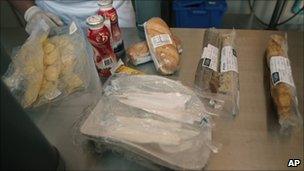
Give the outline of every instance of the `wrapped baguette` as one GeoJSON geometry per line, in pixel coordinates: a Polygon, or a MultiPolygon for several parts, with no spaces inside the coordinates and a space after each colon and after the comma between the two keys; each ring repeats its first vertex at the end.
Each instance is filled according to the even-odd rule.
{"type": "Polygon", "coordinates": [[[266,52],[267,64],[270,70],[270,75],[271,79],[270,84],[270,88],[271,96],[277,112],[279,118],[279,122],[282,128],[286,128],[294,125],[298,122],[300,117],[298,109],[298,102],[296,94],[296,90],[293,79],[292,74],[290,63],[288,57],[287,50],[288,48],[286,39],[284,37],[277,35],[272,35],[268,43],[268,46],[266,52]]]}
{"type": "MultiPolygon", "coordinates": [[[[129,58],[131,63],[136,66],[137,65],[143,64],[148,62],[153,60],[152,59],[152,58],[149,51],[149,48],[146,41],[141,41],[143,42],[139,42],[132,45],[127,49],[127,54],[129,58]]],[[[173,35],[173,40],[176,44],[179,54],[181,54],[183,50],[182,47],[181,41],[177,36],[173,35]]]]}
{"type": "Polygon", "coordinates": [[[222,48],[221,53],[220,74],[221,72],[220,78],[220,82],[219,93],[223,95],[224,96],[226,101],[225,108],[224,110],[229,114],[233,115],[237,115],[239,112],[239,78],[238,69],[237,54],[235,48],[235,41],[236,33],[234,29],[231,33],[225,34],[222,35],[222,48]]]}
{"type": "Polygon", "coordinates": [[[144,25],[146,38],[150,53],[155,65],[156,69],[163,75],[169,75],[174,73],[178,68],[180,60],[179,54],[177,50],[177,47],[173,39],[172,33],[167,25],[162,19],[158,18],[151,18],[151,19],[147,21],[144,25]]]}
{"type": "Polygon", "coordinates": [[[199,61],[196,72],[195,79],[195,83],[203,92],[212,93],[217,93],[220,85],[219,76],[220,76],[219,71],[219,67],[220,55],[219,50],[221,46],[220,33],[215,29],[209,29],[205,31],[203,46],[203,53],[201,58],[199,61]]]}

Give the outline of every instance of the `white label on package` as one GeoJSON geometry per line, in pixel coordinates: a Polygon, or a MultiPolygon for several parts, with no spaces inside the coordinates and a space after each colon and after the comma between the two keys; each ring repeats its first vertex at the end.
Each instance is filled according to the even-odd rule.
{"type": "Polygon", "coordinates": [[[208,46],[204,48],[204,51],[202,56],[203,60],[203,64],[201,64],[205,67],[207,67],[217,72],[218,70],[218,56],[219,50],[215,46],[208,44],[208,46]]]}
{"type": "Polygon", "coordinates": [[[76,22],[72,22],[69,28],[69,33],[70,35],[74,33],[76,30],[77,32],[77,27],[75,23],[76,22]]]}
{"type": "Polygon", "coordinates": [[[291,85],[293,87],[295,87],[292,75],[291,67],[290,64],[289,59],[281,56],[274,56],[270,58],[270,66],[271,78],[274,85],[276,85],[281,82],[291,85]]]}
{"type": "Polygon", "coordinates": [[[220,71],[221,73],[230,71],[234,71],[238,73],[238,67],[236,51],[234,50],[232,46],[226,46],[222,48],[221,57],[221,62],[220,71]]]}
{"type": "Polygon", "coordinates": [[[53,100],[54,99],[60,95],[61,95],[61,91],[56,88],[56,89],[53,90],[46,94],[45,93],[45,98],[49,100],[53,100]]]}
{"type": "Polygon", "coordinates": [[[160,34],[162,35],[158,35],[151,38],[151,43],[152,41],[153,48],[155,48],[169,44],[172,44],[172,41],[170,35],[166,34],[160,34]]]}

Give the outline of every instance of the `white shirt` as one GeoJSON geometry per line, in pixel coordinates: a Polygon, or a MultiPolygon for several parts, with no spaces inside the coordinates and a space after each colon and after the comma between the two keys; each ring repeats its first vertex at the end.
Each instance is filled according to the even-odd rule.
{"type": "MultiPolygon", "coordinates": [[[[53,13],[60,17],[63,21],[65,23],[69,23],[72,18],[74,17],[81,21],[81,22],[85,22],[86,18],[91,15],[96,14],[99,8],[98,3],[97,5],[98,0],[36,0],[36,4],[42,9],[53,13]]],[[[118,16],[119,26],[122,27],[135,27],[135,14],[133,9],[131,0],[114,0],[113,3],[114,8],[117,10],[118,16]]]]}

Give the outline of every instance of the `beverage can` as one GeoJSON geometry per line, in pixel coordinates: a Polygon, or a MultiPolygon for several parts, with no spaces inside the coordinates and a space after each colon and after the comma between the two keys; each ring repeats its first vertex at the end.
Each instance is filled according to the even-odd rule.
{"type": "Polygon", "coordinates": [[[89,41],[93,47],[94,55],[94,61],[98,72],[100,77],[109,77],[111,74],[110,70],[113,65],[117,62],[116,56],[111,46],[111,42],[110,41],[111,35],[109,30],[104,24],[105,18],[99,15],[94,15],[89,17],[88,17],[86,21],[89,27],[87,31],[87,36],[89,41]]]}

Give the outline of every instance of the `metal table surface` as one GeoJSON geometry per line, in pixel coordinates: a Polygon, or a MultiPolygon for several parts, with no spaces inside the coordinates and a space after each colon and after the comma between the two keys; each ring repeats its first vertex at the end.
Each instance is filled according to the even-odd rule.
{"type": "MultiPolygon", "coordinates": [[[[303,126],[293,130],[292,134],[288,136],[284,136],[279,133],[279,126],[276,120],[275,115],[269,108],[269,92],[265,91],[264,87],[265,85],[263,72],[264,68],[264,54],[267,42],[271,34],[284,34],[283,32],[275,31],[247,30],[237,30],[237,36],[236,42],[238,54],[240,87],[240,114],[233,119],[229,119],[222,117],[215,117],[215,126],[213,132],[213,140],[220,145],[219,153],[211,155],[205,170],[277,170],[296,169],[303,170],[303,164],[296,168],[287,168],[288,159],[297,158],[303,162],[303,126]]],[[[90,95],[83,98],[76,98],[69,102],[63,102],[56,108],[46,113],[28,113],[52,144],[57,147],[66,165],[66,170],[145,170],[146,168],[126,159],[119,155],[111,152],[107,152],[102,155],[95,153],[90,142],[83,140],[75,144],[75,130],[74,123],[81,117],[83,107],[89,103],[90,95]]],[[[204,29],[172,29],[175,34],[182,40],[183,48],[183,52],[181,56],[181,67],[179,71],[169,78],[179,80],[189,86],[193,86],[194,75],[198,61],[201,55],[201,51],[204,32],[204,29]]],[[[287,32],[288,36],[289,56],[291,63],[299,101],[299,108],[303,117],[303,32],[287,32]]],[[[139,40],[135,29],[123,29],[124,42],[126,47],[139,40]]],[[[149,74],[156,73],[152,62],[142,65],[137,68],[149,74]]],[[[230,30],[221,30],[225,32],[230,30]]]]}

